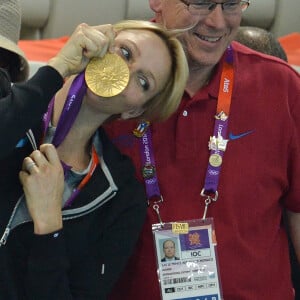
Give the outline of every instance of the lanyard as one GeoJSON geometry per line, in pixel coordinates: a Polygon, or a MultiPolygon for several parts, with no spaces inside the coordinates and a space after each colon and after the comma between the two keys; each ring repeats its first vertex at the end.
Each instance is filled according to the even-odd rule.
{"type": "MultiPolygon", "coordinates": [[[[234,71],[233,66],[233,50],[230,45],[227,49],[222,71],[218,97],[217,110],[215,117],[214,136],[210,137],[209,145],[210,155],[206,174],[204,187],[201,192],[201,196],[205,197],[205,208],[203,216],[204,220],[206,217],[208,206],[212,201],[216,201],[218,197],[218,193],[217,189],[218,185],[223,157],[228,142],[227,137],[228,120],[232,96],[233,88],[234,71]]],[[[143,174],[148,202],[150,206],[150,200],[154,201],[153,210],[154,208],[161,226],[163,223],[159,211],[159,207],[158,203],[163,202],[163,198],[160,192],[158,179],[156,173],[154,154],[152,143],[151,129],[148,121],[141,121],[136,129],[133,131],[134,135],[140,138],[140,155],[143,167],[143,174]]]]}
{"type": "Polygon", "coordinates": [[[142,120],[138,125],[133,131],[134,135],[139,138],[140,144],[139,142],[140,148],[139,146],[140,155],[143,167],[142,169],[142,173],[144,180],[147,198],[148,206],[149,206],[151,201],[153,203],[152,207],[156,213],[159,221],[162,226],[164,225],[160,216],[159,207],[159,203],[163,202],[163,198],[160,191],[158,182],[158,178],[156,172],[155,164],[154,153],[152,142],[152,138],[150,126],[150,122],[148,121],[142,120]]]}
{"type": "MultiPolygon", "coordinates": [[[[77,116],[81,106],[83,97],[86,91],[87,87],[84,78],[84,73],[82,72],[76,76],[71,85],[61,114],[58,123],[52,142],[55,147],[58,147],[67,135],[73,124],[77,116]]],[[[71,195],[64,205],[64,207],[70,206],[73,202],[75,198],[79,193],[81,189],[85,186],[92,176],[99,162],[99,159],[93,144],[92,151],[92,163],[90,168],[88,172],[76,188],[73,190],[71,195]]],[[[43,132],[45,137],[47,130],[49,124],[53,113],[54,103],[55,98],[53,98],[49,104],[47,112],[43,115],[43,132]]],[[[71,167],[62,162],[62,163],[64,169],[65,179],[69,171],[70,171],[71,167]]]]}
{"type": "Polygon", "coordinates": [[[206,198],[203,219],[206,218],[207,211],[209,204],[213,201],[217,201],[218,195],[218,187],[223,157],[228,141],[227,137],[228,121],[232,97],[234,73],[233,64],[233,51],[231,47],[228,47],[222,71],[219,89],[218,101],[214,127],[214,135],[210,137],[209,146],[210,153],[204,186],[201,192],[201,196],[206,198]]]}
{"type": "Polygon", "coordinates": [[[99,162],[99,159],[94,146],[92,148],[92,162],[91,167],[90,167],[88,172],[85,176],[81,181],[77,187],[73,190],[71,195],[67,201],[66,202],[64,206],[65,207],[71,206],[71,205],[76,197],[82,189],[88,182],[92,176],[99,162]]]}
{"type": "MultiPolygon", "coordinates": [[[[64,139],[68,133],[74,122],[80,109],[82,102],[82,100],[87,88],[85,83],[84,76],[83,72],[76,76],[72,83],[67,96],[60,118],[58,122],[57,129],[53,138],[52,144],[56,147],[58,147],[64,139]]],[[[49,104],[47,112],[43,115],[43,128],[44,136],[46,135],[47,129],[51,119],[53,113],[54,103],[55,98],[53,98],[49,104]]]]}

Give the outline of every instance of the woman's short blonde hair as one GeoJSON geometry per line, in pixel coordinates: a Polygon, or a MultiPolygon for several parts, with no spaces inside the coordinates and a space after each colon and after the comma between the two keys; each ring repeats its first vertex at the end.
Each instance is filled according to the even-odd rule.
{"type": "Polygon", "coordinates": [[[171,30],[165,29],[162,25],[148,21],[140,20],[124,20],[113,25],[115,30],[119,31],[122,30],[137,30],[135,29],[149,30],[157,34],[165,43],[169,51],[172,63],[171,68],[170,77],[162,91],[161,91],[146,103],[144,107],[145,111],[141,117],[151,121],[161,121],[167,119],[179,106],[185,87],[189,72],[188,65],[185,53],[181,44],[177,37],[184,30],[171,30]]]}

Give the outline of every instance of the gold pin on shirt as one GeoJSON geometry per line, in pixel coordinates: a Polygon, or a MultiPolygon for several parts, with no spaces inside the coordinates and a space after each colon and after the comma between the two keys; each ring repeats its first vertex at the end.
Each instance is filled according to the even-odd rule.
{"type": "Polygon", "coordinates": [[[126,87],[129,81],[130,74],[129,73],[129,69],[126,63],[119,55],[115,54],[108,53],[102,58],[93,58],[89,63],[86,68],[85,73],[85,80],[87,85],[92,92],[100,96],[105,97],[110,97],[115,96],[122,92],[126,87]]]}
{"type": "Polygon", "coordinates": [[[210,165],[214,167],[218,167],[221,166],[222,162],[222,158],[221,155],[217,154],[212,154],[211,156],[210,154],[209,161],[210,165]]]}

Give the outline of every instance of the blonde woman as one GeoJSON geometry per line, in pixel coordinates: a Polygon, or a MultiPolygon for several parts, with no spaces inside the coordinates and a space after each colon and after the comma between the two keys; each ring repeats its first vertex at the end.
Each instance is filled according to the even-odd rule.
{"type": "Polygon", "coordinates": [[[100,125],[116,117],[129,118],[140,116],[158,120],[166,118],[176,109],[182,95],[188,71],[185,55],[173,32],[166,31],[157,24],[141,21],[126,21],[113,25],[103,25],[99,38],[102,42],[103,55],[113,54],[125,61],[129,71],[129,80],[125,89],[119,94],[109,97],[98,96],[84,81],[83,73],[69,79],[50,104],[41,126],[32,129],[31,143],[26,143],[3,162],[5,177],[1,177],[0,187],[2,200],[0,209],[2,233],[6,229],[0,243],[0,294],[10,299],[105,299],[126,263],[136,242],[146,214],[146,199],[143,187],[135,178],[133,166],[128,158],[119,153],[106,136],[100,125]],[[22,186],[18,183],[17,170],[23,160],[23,166],[19,176],[22,183],[25,196],[22,195],[22,186]],[[50,143],[41,145],[39,150],[32,151],[31,144],[50,143]],[[177,84],[179,77],[181,84],[177,84]]]}

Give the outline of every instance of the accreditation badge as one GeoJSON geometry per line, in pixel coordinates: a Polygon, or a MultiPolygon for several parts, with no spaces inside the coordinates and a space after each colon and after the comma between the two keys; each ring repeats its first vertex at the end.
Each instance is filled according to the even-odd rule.
{"type": "Polygon", "coordinates": [[[218,270],[218,264],[216,248],[217,245],[215,232],[212,218],[207,219],[191,220],[186,221],[154,224],[152,226],[157,262],[157,272],[159,281],[162,300],[222,300],[220,276],[218,270]]]}

